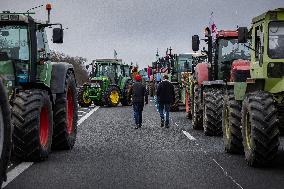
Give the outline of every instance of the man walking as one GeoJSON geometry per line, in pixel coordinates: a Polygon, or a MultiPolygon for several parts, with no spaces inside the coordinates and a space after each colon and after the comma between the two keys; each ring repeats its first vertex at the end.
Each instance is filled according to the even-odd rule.
{"type": "Polygon", "coordinates": [[[174,87],[171,82],[168,81],[168,75],[164,75],[163,77],[163,81],[158,85],[157,92],[157,97],[159,105],[159,111],[161,119],[161,127],[163,127],[165,125],[166,128],[169,128],[169,116],[170,106],[172,102],[174,102],[175,97],[174,88],[174,87]],[[166,118],[163,116],[166,115],[166,118]]]}
{"type": "Polygon", "coordinates": [[[136,76],[135,74],[135,81],[136,81],[133,85],[131,89],[133,106],[135,123],[136,125],[135,129],[137,129],[141,127],[142,125],[142,113],[144,105],[144,98],[145,100],[145,104],[148,104],[148,95],[146,89],[146,88],[141,82],[142,78],[141,75],[137,74],[136,76]]]}

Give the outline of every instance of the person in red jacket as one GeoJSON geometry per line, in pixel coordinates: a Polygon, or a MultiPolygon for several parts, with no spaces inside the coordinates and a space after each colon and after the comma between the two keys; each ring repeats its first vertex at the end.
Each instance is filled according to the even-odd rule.
{"type": "Polygon", "coordinates": [[[170,107],[171,103],[173,103],[175,98],[174,87],[172,83],[168,81],[168,75],[164,75],[163,77],[163,81],[160,83],[159,84],[157,90],[157,98],[159,105],[159,111],[161,119],[161,127],[163,127],[165,125],[166,128],[169,128],[169,115],[170,107]]]}
{"type": "Polygon", "coordinates": [[[136,126],[135,129],[137,129],[141,127],[142,125],[142,113],[144,105],[144,101],[146,105],[147,103],[148,105],[148,96],[146,88],[141,82],[142,78],[141,75],[137,74],[134,78],[136,82],[133,85],[130,92],[132,93],[132,100],[133,104],[134,116],[136,126]]]}

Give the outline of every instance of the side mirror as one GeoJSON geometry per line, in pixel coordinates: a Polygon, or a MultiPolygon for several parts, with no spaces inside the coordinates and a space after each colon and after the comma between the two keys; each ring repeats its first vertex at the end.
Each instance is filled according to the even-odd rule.
{"type": "Polygon", "coordinates": [[[193,35],[192,38],[192,50],[196,52],[197,51],[199,51],[199,47],[200,43],[199,36],[197,35],[193,35]]]}
{"type": "Polygon", "coordinates": [[[88,70],[89,69],[89,65],[86,65],[86,69],[88,70]]]}
{"type": "Polygon", "coordinates": [[[59,28],[54,28],[53,31],[53,43],[63,43],[63,29],[59,28]]]}
{"type": "Polygon", "coordinates": [[[248,40],[248,31],[247,27],[239,27],[238,30],[238,43],[246,43],[248,40]]]}

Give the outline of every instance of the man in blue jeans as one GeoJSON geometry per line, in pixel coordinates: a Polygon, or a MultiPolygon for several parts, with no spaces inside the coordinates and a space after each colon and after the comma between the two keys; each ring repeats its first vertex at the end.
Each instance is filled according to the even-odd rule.
{"type": "Polygon", "coordinates": [[[161,119],[161,127],[163,127],[165,125],[166,128],[169,128],[169,115],[170,107],[171,103],[173,103],[175,98],[174,87],[172,83],[168,81],[168,75],[164,75],[163,77],[163,81],[158,85],[157,92],[157,97],[159,105],[159,111],[161,119]],[[166,117],[166,118],[164,117],[165,115],[166,117]]]}
{"type": "Polygon", "coordinates": [[[142,78],[141,75],[137,74],[135,77],[135,81],[136,81],[133,85],[131,89],[132,99],[133,104],[134,116],[136,126],[135,129],[137,129],[141,127],[142,125],[142,113],[144,105],[144,97],[145,99],[145,104],[148,104],[148,96],[146,88],[141,82],[142,78]]]}

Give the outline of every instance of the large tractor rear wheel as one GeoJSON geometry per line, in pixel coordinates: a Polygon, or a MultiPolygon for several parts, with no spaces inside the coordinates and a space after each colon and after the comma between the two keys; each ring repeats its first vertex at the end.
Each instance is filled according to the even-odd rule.
{"type": "Polygon", "coordinates": [[[123,93],[123,97],[121,101],[121,104],[124,106],[131,106],[132,104],[132,98],[131,89],[132,85],[130,80],[128,81],[127,81],[124,87],[123,93]]]}
{"type": "Polygon", "coordinates": [[[11,118],[10,109],[9,107],[7,95],[5,90],[2,84],[2,82],[0,79],[0,97],[1,95],[0,102],[0,189],[3,181],[6,181],[6,171],[9,163],[11,148],[12,146],[11,141],[11,131],[12,133],[11,124],[11,118]]]}
{"type": "Polygon", "coordinates": [[[180,98],[179,91],[180,91],[179,84],[174,84],[174,89],[175,97],[174,101],[171,105],[171,106],[170,110],[176,112],[174,111],[179,111],[179,96],[180,98]]]}
{"type": "Polygon", "coordinates": [[[51,149],[53,129],[53,124],[52,105],[47,91],[36,89],[32,90],[20,91],[16,96],[13,102],[12,107],[12,123],[14,127],[13,136],[13,154],[16,159],[27,161],[39,161],[47,159],[49,153],[51,149]]]}
{"type": "Polygon", "coordinates": [[[204,134],[207,136],[218,136],[222,135],[222,119],[223,99],[223,95],[221,90],[217,89],[205,89],[203,95],[204,100],[203,101],[203,120],[204,134]]]}
{"type": "Polygon", "coordinates": [[[277,110],[275,106],[273,98],[270,94],[263,91],[259,91],[248,94],[243,102],[241,115],[242,115],[241,125],[242,125],[243,144],[245,153],[245,157],[247,162],[249,166],[254,166],[265,165],[272,161],[276,155],[278,150],[279,144],[279,134],[277,114],[277,110]]]}
{"type": "Polygon", "coordinates": [[[194,88],[193,98],[192,113],[193,111],[192,118],[192,125],[193,129],[197,130],[201,130],[203,129],[202,122],[202,111],[200,107],[201,103],[199,92],[199,90],[198,85],[195,85],[194,88]]]}
{"type": "Polygon", "coordinates": [[[105,104],[109,106],[109,107],[113,107],[118,106],[121,97],[120,96],[120,91],[118,87],[116,86],[110,86],[105,93],[104,97],[105,101],[105,104]]]}
{"type": "Polygon", "coordinates": [[[90,98],[87,90],[85,87],[81,87],[78,92],[78,102],[81,107],[87,107],[91,106],[92,102],[91,98],[90,98]]]}
{"type": "Polygon", "coordinates": [[[54,130],[52,148],[59,150],[68,150],[72,149],[76,141],[77,130],[78,110],[76,84],[73,72],[69,70],[66,76],[64,93],[58,94],[57,93],[54,112],[54,124],[55,122],[54,130]]]}
{"type": "Polygon", "coordinates": [[[234,91],[232,90],[228,90],[225,95],[224,98],[224,103],[222,116],[223,140],[224,138],[225,151],[229,153],[235,153],[240,154],[238,153],[243,153],[242,135],[241,128],[241,103],[240,101],[236,101],[234,97],[234,91]]]}

